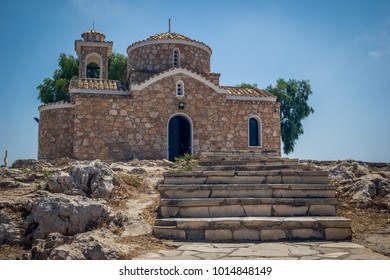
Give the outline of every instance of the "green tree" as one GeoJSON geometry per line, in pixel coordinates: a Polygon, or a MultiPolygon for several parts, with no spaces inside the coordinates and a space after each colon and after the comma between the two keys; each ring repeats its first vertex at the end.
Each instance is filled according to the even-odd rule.
{"type": "Polygon", "coordinates": [[[69,85],[69,81],[73,78],[77,78],[79,69],[79,60],[73,56],[62,53],[61,52],[58,62],[59,69],[55,70],[52,78],[45,78],[42,84],[38,85],[37,90],[38,88],[39,93],[38,98],[41,102],[46,103],[62,101],[62,100],[69,101],[70,97],[68,89],[69,85]]]}
{"type": "Polygon", "coordinates": [[[302,121],[304,119],[314,112],[314,109],[308,105],[308,101],[309,97],[312,93],[311,87],[308,80],[297,80],[291,79],[287,81],[283,79],[278,79],[275,87],[269,85],[266,89],[277,97],[277,101],[281,104],[280,110],[281,126],[281,136],[283,144],[283,150],[286,155],[294,151],[294,147],[300,135],[304,133],[302,121]]]}
{"type": "Polygon", "coordinates": [[[126,82],[127,80],[127,57],[119,53],[113,52],[109,55],[108,60],[108,78],[111,80],[117,80],[122,82],[126,82]]]}
{"type": "Polygon", "coordinates": [[[251,89],[257,88],[257,84],[255,83],[251,84],[247,83],[242,83],[235,86],[238,86],[236,87],[247,88],[253,88],[251,89]]]}
{"type": "MultiPolygon", "coordinates": [[[[39,90],[38,99],[44,104],[61,101],[70,101],[69,86],[70,80],[78,78],[79,70],[79,59],[71,55],[68,55],[61,53],[58,60],[58,64],[59,68],[54,71],[52,78],[45,78],[41,84],[37,86],[38,92],[39,90]]],[[[108,79],[117,80],[124,82],[127,80],[127,61],[126,56],[114,52],[110,54],[108,61],[108,79]]]]}

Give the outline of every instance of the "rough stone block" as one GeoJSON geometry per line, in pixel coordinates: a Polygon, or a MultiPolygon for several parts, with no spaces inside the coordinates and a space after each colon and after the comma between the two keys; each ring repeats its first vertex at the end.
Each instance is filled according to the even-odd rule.
{"type": "Polygon", "coordinates": [[[209,223],[208,221],[200,220],[189,220],[191,221],[185,220],[177,219],[176,224],[177,228],[182,229],[195,229],[193,230],[200,229],[205,229],[209,227],[209,223]]]}
{"type": "Polygon", "coordinates": [[[205,230],[198,230],[192,229],[190,230],[186,230],[186,240],[190,240],[188,241],[195,240],[205,240],[205,230]]]}
{"type": "Polygon", "coordinates": [[[301,216],[306,215],[307,209],[308,211],[308,206],[300,206],[280,205],[274,205],[272,206],[273,210],[273,215],[276,216],[301,216]]]}
{"type": "Polygon", "coordinates": [[[266,181],[269,184],[280,184],[282,181],[282,179],[280,175],[269,175],[265,178],[267,178],[266,181]]]}
{"type": "Polygon", "coordinates": [[[165,197],[172,198],[189,198],[187,197],[196,198],[208,198],[210,194],[210,190],[168,190],[163,193],[165,193],[165,197]]]}
{"type": "Polygon", "coordinates": [[[317,220],[321,227],[326,228],[351,228],[351,220],[346,218],[340,217],[322,217],[320,218],[314,218],[317,220]]]}
{"type": "Polygon", "coordinates": [[[201,207],[184,207],[180,208],[179,212],[177,216],[182,217],[188,217],[205,218],[210,217],[209,208],[205,206],[201,207]]]}
{"type": "Polygon", "coordinates": [[[186,238],[186,234],[184,230],[173,229],[169,228],[161,228],[155,227],[153,230],[153,234],[158,237],[161,238],[168,239],[185,240],[186,238]]]}
{"type": "Polygon", "coordinates": [[[213,190],[211,194],[210,193],[210,197],[234,197],[238,198],[249,197],[259,198],[266,197],[271,197],[272,195],[272,190],[268,189],[240,189],[228,188],[230,189],[220,190],[213,190]]]}
{"type": "Polygon", "coordinates": [[[235,171],[234,170],[230,170],[224,171],[220,170],[222,171],[206,171],[205,170],[204,175],[210,177],[216,177],[214,176],[221,177],[233,177],[235,175],[235,171]]]}
{"type": "Polygon", "coordinates": [[[236,240],[242,241],[245,240],[258,241],[260,238],[260,234],[258,230],[248,229],[238,229],[240,230],[235,230],[233,233],[233,239],[236,240]]]}
{"type": "Polygon", "coordinates": [[[262,231],[261,229],[260,235],[261,241],[270,241],[281,240],[285,240],[286,238],[286,234],[283,230],[279,229],[263,229],[262,231]]]}
{"type": "Polygon", "coordinates": [[[213,230],[205,230],[205,240],[208,241],[225,241],[232,240],[232,231],[227,229],[217,229],[213,230]]]}
{"type": "Polygon", "coordinates": [[[246,214],[246,216],[258,216],[256,217],[265,216],[271,216],[271,210],[272,206],[270,205],[245,205],[243,206],[246,214]]]}
{"type": "Polygon", "coordinates": [[[335,205],[311,205],[309,209],[309,215],[318,216],[335,216],[336,214],[336,212],[335,205]]]}
{"type": "Polygon", "coordinates": [[[293,229],[290,231],[293,238],[302,239],[321,239],[323,238],[322,234],[318,231],[313,229],[305,228],[307,229],[293,229]]]}
{"type": "Polygon", "coordinates": [[[326,240],[347,240],[352,238],[352,232],[350,228],[326,228],[325,231],[325,236],[326,240]]]}
{"type": "Polygon", "coordinates": [[[171,217],[176,217],[179,211],[179,208],[177,207],[170,207],[162,206],[159,208],[159,212],[161,216],[162,217],[166,218],[171,217]]]}
{"type": "Polygon", "coordinates": [[[232,178],[232,183],[237,184],[265,184],[266,182],[266,176],[236,176],[232,178]]]}
{"type": "Polygon", "coordinates": [[[206,179],[206,177],[165,177],[164,182],[164,184],[183,185],[181,184],[201,184],[205,183],[206,179]]]}
{"type": "Polygon", "coordinates": [[[224,205],[222,206],[211,206],[209,207],[210,217],[242,217],[246,216],[245,212],[242,206],[240,205],[224,205]]]}

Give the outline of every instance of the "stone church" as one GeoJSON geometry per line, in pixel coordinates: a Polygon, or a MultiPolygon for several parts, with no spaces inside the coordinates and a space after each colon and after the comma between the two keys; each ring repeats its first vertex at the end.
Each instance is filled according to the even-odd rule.
{"type": "Polygon", "coordinates": [[[173,32],[160,33],[132,44],[127,48],[127,73],[128,81],[126,85],[117,81],[108,80],[108,57],[112,50],[113,42],[105,40],[105,35],[95,30],[83,32],[82,39],[75,41],[75,50],[79,58],[79,79],[71,81],[69,89],[72,102],[61,102],[46,104],[39,107],[40,116],[39,129],[39,145],[38,158],[49,160],[64,157],[86,160],[96,159],[122,161],[133,159],[171,159],[188,153],[195,157],[205,151],[225,151],[240,150],[275,154],[280,155],[280,122],[279,105],[274,96],[265,90],[251,89],[220,85],[220,74],[211,72],[210,61],[212,50],[209,46],[203,43],[173,32]]]}

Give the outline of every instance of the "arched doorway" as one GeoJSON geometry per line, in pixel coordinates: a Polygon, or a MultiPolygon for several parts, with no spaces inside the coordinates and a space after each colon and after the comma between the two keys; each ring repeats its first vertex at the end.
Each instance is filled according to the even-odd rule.
{"type": "Polygon", "coordinates": [[[174,161],[175,157],[179,157],[184,155],[184,154],[188,153],[192,156],[192,123],[190,118],[184,114],[176,114],[169,119],[168,126],[168,160],[174,161]]]}

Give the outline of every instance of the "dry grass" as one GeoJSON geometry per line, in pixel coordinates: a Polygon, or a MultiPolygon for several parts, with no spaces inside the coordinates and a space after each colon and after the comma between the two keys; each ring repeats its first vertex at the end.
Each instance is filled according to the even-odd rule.
{"type": "Polygon", "coordinates": [[[152,225],[154,225],[157,213],[157,210],[159,206],[160,202],[160,199],[157,195],[156,197],[152,199],[152,203],[148,205],[148,206],[144,208],[141,214],[143,219],[148,223],[152,225]]]}
{"type": "Polygon", "coordinates": [[[338,205],[337,215],[340,216],[351,219],[352,223],[353,237],[356,238],[363,234],[374,233],[385,231],[389,229],[390,225],[390,217],[389,212],[378,209],[373,208],[363,209],[356,208],[355,206],[346,204],[338,205]]]}
{"type": "Polygon", "coordinates": [[[13,245],[6,245],[4,244],[0,246],[0,260],[9,260],[22,259],[22,257],[24,254],[29,252],[30,251],[25,251],[21,246],[13,245]]]}
{"type": "Polygon", "coordinates": [[[144,234],[146,235],[135,236],[131,236],[125,237],[121,239],[121,243],[128,245],[131,249],[129,252],[120,254],[117,259],[124,260],[128,260],[145,253],[156,252],[160,250],[173,249],[174,247],[167,244],[162,240],[156,238],[150,234],[144,234]]]}
{"type": "Polygon", "coordinates": [[[137,175],[134,175],[123,172],[116,173],[116,178],[118,185],[114,189],[111,197],[107,204],[115,210],[122,210],[126,208],[126,199],[142,199],[147,197],[147,195],[150,191],[149,186],[144,182],[143,178],[137,175]]]}

